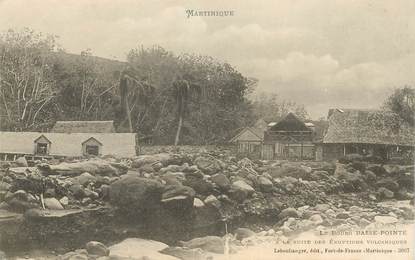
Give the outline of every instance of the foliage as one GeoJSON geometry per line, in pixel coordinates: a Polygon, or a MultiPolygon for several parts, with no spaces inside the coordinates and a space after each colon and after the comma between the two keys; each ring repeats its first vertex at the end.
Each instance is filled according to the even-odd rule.
{"type": "Polygon", "coordinates": [[[406,122],[412,126],[415,126],[415,88],[408,86],[404,86],[406,87],[400,88],[395,90],[393,94],[389,96],[384,105],[384,109],[391,111],[397,114],[406,122]]]}
{"type": "Polygon", "coordinates": [[[1,124],[2,128],[6,127],[11,130],[18,130],[37,129],[52,119],[51,112],[53,109],[53,100],[56,95],[56,84],[50,64],[52,57],[51,52],[56,48],[55,37],[51,36],[43,37],[43,35],[28,29],[19,32],[10,30],[0,35],[0,90],[1,100],[0,105],[2,113],[1,118],[1,124]]]}
{"type": "Polygon", "coordinates": [[[241,128],[252,124],[259,116],[275,121],[293,109],[299,117],[308,117],[304,108],[292,102],[279,101],[276,96],[264,96],[252,103],[247,97],[252,91],[258,80],[245,77],[228,63],[221,62],[211,57],[192,54],[175,55],[159,46],[147,48],[140,47],[129,51],[126,63],[94,57],[91,50],[84,51],[79,55],[70,54],[58,48],[55,36],[45,35],[26,29],[22,31],[10,30],[0,35],[0,107],[1,111],[0,124],[1,130],[38,131],[47,130],[58,120],[114,120],[118,132],[137,132],[141,141],[156,144],[202,144],[225,143],[241,128]]]}
{"type": "Polygon", "coordinates": [[[309,119],[308,114],[304,106],[299,105],[292,101],[283,100],[279,100],[278,95],[273,93],[259,93],[253,100],[253,105],[254,113],[257,118],[262,118],[268,122],[277,122],[289,113],[292,112],[299,118],[303,120],[309,119]]]}

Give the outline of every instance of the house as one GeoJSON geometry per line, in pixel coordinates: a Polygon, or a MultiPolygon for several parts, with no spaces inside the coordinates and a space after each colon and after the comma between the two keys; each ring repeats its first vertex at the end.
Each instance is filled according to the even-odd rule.
{"type": "Polygon", "coordinates": [[[252,127],[246,127],[242,129],[239,133],[230,140],[231,143],[236,144],[237,148],[237,154],[257,159],[261,157],[262,147],[264,132],[267,128],[267,123],[263,119],[259,119],[252,127]]]}
{"type": "Polygon", "coordinates": [[[72,121],[66,122],[58,121],[52,130],[53,132],[0,132],[0,160],[7,161],[11,161],[23,156],[29,161],[44,159],[91,156],[113,155],[121,157],[130,157],[136,155],[136,133],[115,133],[112,125],[112,121],[105,121],[103,124],[96,121],[72,121]],[[93,132],[95,126],[97,130],[93,132]]]}
{"type": "Polygon", "coordinates": [[[313,140],[314,134],[314,124],[309,124],[307,125],[291,112],[288,115],[278,122],[270,126],[264,134],[264,138],[262,150],[262,158],[270,160],[273,159],[279,159],[302,160],[306,159],[313,160],[315,157],[313,140]]]}
{"type": "Polygon", "coordinates": [[[415,145],[415,134],[414,127],[411,127],[400,119],[399,116],[393,113],[376,110],[338,109],[330,109],[328,115],[328,128],[321,143],[318,146],[316,153],[316,160],[335,160],[348,154],[359,154],[364,155],[377,156],[385,160],[404,155],[408,153],[413,153],[415,145]]]}

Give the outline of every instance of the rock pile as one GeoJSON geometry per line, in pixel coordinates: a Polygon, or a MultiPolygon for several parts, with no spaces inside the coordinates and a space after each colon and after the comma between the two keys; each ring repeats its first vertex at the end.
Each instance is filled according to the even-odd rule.
{"type": "Polygon", "coordinates": [[[276,217],[284,208],[307,206],[313,207],[318,204],[328,203],[345,193],[357,194],[364,202],[354,202],[368,204],[389,199],[410,200],[414,198],[414,166],[390,165],[383,165],[350,160],[335,164],[323,162],[253,161],[246,158],[238,161],[233,157],[213,152],[209,153],[178,154],[166,153],[139,156],[125,160],[111,158],[86,160],[78,162],[53,165],[41,163],[34,167],[11,168],[1,172],[0,193],[0,208],[22,212],[28,209],[44,207],[52,210],[99,207],[109,201],[112,205],[124,210],[135,212],[157,205],[162,205],[168,208],[179,208],[185,210],[207,207],[215,208],[226,217],[227,208],[232,207],[245,214],[272,217],[276,217]]]}

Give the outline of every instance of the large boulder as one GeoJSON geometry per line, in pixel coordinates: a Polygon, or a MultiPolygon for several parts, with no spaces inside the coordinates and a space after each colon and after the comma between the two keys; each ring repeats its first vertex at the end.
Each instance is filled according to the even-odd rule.
{"type": "Polygon", "coordinates": [[[229,192],[230,197],[239,202],[242,202],[249,197],[255,192],[254,188],[242,180],[238,180],[233,183],[229,192]]]}
{"type": "Polygon", "coordinates": [[[339,163],[337,164],[336,165],[336,169],[334,174],[334,178],[335,177],[342,182],[344,190],[347,192],[352,192],[365,190],[367,188],[367,184],[366,184],[362,175],[357,169],[353,172],[349,171],[351,169],[349,169],[344,165],[339,163]]]}
{"type": "Polygon", "coordinates": [[[183,185],[188,186],[194,189],[198,194],[207,195],[212,193],[214,189],[214,187],[212,183],[203,178],[197,177],[193,174],[188,174],[187,173],[186,178],[183,182],[183,185]]]}
{"type": "Polygon", "coordinates": [[[168,260],[179,260],[179,258],[160,253],[160,251],[165,250],[169,246],[161,242],[150,240],[143,239],[139,238],[127,238],[121,242],[110,247],[109,246],[110,254],[110,259],[117,259],[121,258],[135,259],[168,260]]]}
{"type": "Polygon", "coordinates": [[[195,159],[194,162],[195,165],[206,174],[211,175],[212,175],[218,172],[222,169],[222,162],[212,156],[206,155],[202,156],[200,156],[195,159]]]}
{"type": "Polygon", "coordinates": [[[183,247],[186,247],[191,249],[198,248],[199,248],[205,251],[214,253],[223,254],[224,252],[224,242],[222,238],[217,236],[207,236],[205,237],[195,238],[191,240],[185,242],[183,241],[180,242],[183,247]]]}
{"type": "Polygon", "coordinates": [[[300,215],[298,211],[294,208],[287,208],[283,210],[282,210],[280,214],[278,215],[278,219],[283,219],[292,217],[293,218],[298,218],[300,215]]]}
{"type": "Polygon", "coordinates": [[[213,175],[210,180],[217,185],[219,189],[223,191],[227,191],[229,190],[231,186],[231,182],[229,180],[226,176],[227,175],[221,174],[223,173],[219,173],[214,175],[213,175]]]}
{"type": "Polygon", "coordinates": [[[89,173],[87,172],[85,172],[80,175],[74,178],[78,183],[84,186],[85,186],[90,183],[93,183],[97,181],[97,178],[89,173]]]}
{"type": "Polygon", "coordinates": [[[187,248],[179,247],[169,247],[167,248],[162,250],[161,253],[175,257],[176,257],[182,260],[206,260],[208,256],[207,255],[202,249],[198,248],[191,249],[187,248]]]}
{"type": "Polygon", "coordinates": [[[398,191],[399,187],[399,184],[397,182],[390,178],[385,178],[376,182],[376,187],[383,187],[388,189],[394,192],[398,191]]]}
{"type": "Polygon", "coordinates": [[[163,185],[159,182],[155,180],[148,179],[133,175],[126,175],[121,178],[110,185],[110,200],[111,204],[129,212],[135,212],[145,210],[149,210],[154,207],[160,204],[163,192],[163,185]]]}
{"type": "Polygon", "coordinates": [[[279,178],[288,176],[296,178],[308,179],[310,178],[310,174],[307,170],[306,168],[300,166],[300,165],[293,163],[287,163],[282,166],[277,166],[270,168],[269,173],[273,178],[279,178]]]}
{"type": "Polygon", "coordinates": [[[25,212],[26,210],[39,207],[39,205],[35,198],[30,194],[23,190],[18,190],[13,193],[9,191],[5,196],[4,200],[13,211],[21,212],[25,212]]]}
{"type": "Polygon", "coordinates": [[[154,168],[157,164],[161,164],[161,166],[166,166],[171,164],[175,164],[180,165],[187,159],[177,154],[167,153],[158,153],[160,154],[145,155],[141,155],[137,157],[137,158],[133,160],[131,166],[134,168],[139,168],[142,166],[147,165],[145,164],[150,165],[154,168]]]}
{"type": "Polygon", "coordinates": [[[259,176],[258,179],[257,184],[261,191],[266,192],[271,192],[273,189],[273,185],[272,181],[267,178],[263,176],[259,176]]]}
{"type": "Polygon", "coordinates": [[[86,172],[90,173],[94,175],[102,175],[111,176],[119,174],[119,170],[113,166],[110,162],[101,159],[95,158],[97,159],[91,159],[86,161],[71,163],[63,163],[56,165],[50,165],[48,170],[48,174],[56,174],[72,176],[76,176],[86,172]]]}
{"type": "Polygon", "coordinates": [[[247,228],[239,228],[235,230],[235,237],[237,240],[241,240],[255,235],[255,234],[256,233],[251,230],[247,228]]]}
{"type": "Polygon", "coordinates": [[[25,157],[23,156],[21,157],[20,157],[15,160],[15,164],[19,167],[28,167],[28,163],[25,157]]]}
{"type": "Polygon", "coordinates": [[[161,202],[169,206],[183,210],[187,210],[192,208],[195,194],[195,191],[191,188],[186,186],[180,185],[167,185],[164,189],[162,196],[161,202]]]}

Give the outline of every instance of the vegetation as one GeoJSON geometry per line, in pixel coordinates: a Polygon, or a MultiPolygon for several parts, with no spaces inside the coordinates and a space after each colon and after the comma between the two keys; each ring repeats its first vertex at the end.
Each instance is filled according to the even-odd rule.
{"type": "Polygon", "coordinates": [[[401,117],[400,118],[412,126],[415,126],[415,88],[408,86],[404,86],[406,87],[395,89],[393,94],[389,96],[385,103],[384,108],[397,114],[401,117]]]}
{"type": "Polygon", "coordinates": [[[244,76],[228,63],[221,62],[211,57],[192,54],[177,55],[158,46],[147,48],[140,47],[130,51],[125,62],[114,61],[92,56],[91,50],[84,51],[79,55],[69,54],[58,47],[56,36],[41,34],[29,29],[19,31],[10,30],[0,34],[0,130],[19,131],[46,131],[58,120],[114,120],[118,132],[137,132],[142,143],[169,144],[209,144],[226,142],[241,128],[251,124],[261,117],[274,121],[291,111],[304,118],[308,116],[304,108],[291,102],[277,100],[276,97],[268,98],[262,97],[252,102],[247,98],[258,81],[244,76]]]}

